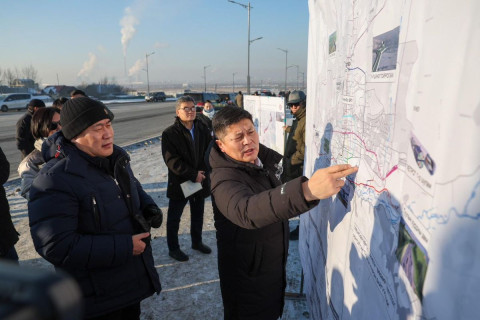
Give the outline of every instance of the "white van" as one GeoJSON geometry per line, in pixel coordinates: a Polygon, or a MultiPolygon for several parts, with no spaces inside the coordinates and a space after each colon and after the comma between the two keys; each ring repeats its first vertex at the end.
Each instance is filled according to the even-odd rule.
{"type": "Polygon", "coordinates": [[[43,101],[47,107],[52,106],[54,100],[50,96],[46,95],[40,95],[38,96],[27,93],[14,93],[10,94],[6,94],[0,95],[0,109],[2,112],[6,112],[9,110],[14,109],[18,110],[27,109],[29,102],[33,99],[39,99],[43,101]]]}
{"type": "Polygon", "coordinates": [[[18,109],[16,110],[26,109],[28,106],[28,104],[32,98],[32,95],[28,93],[13,93],[11,94],[6,94],[0,95],[0,109],[2,112],[6,112],[11,109],[18,109]]]}

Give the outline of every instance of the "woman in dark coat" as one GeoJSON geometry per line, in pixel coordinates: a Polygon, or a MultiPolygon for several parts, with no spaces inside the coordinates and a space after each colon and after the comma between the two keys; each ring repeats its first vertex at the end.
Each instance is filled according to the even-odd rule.
{"type": "Polygon", "coordinates": [[[0,149],[0,258],[3,258],[18,261],[18,256],[14,246],[19,238],[12,222],[9,207],[9,205],[3,185],[8,179],[10,171],[10,165],[6,157],[1,148],[0,149]]]}
{"type": "Polygon", "coordinates": [[[212,198],[217,236],[219,274],[225,315],[225,319],[277,319],[282,315],[286,282],[285,270],[288,248],[288,219],[307,211],[315,206],[319,199],[325,199],[338,192],[344,183],[341,178],[356,171],[348,165],[341,165],[319,170],[309,180],[303,176],[292,180],[282,185],[279,179],[280,172],[278,162],[283,158],[280,154],[259,144],[259,138],[249,113],[239,108],[225,107],[217,113],[213,121],[214,132],[218,139],[210,154],[209,163],[212,169],[211,178],[212,198]]]}

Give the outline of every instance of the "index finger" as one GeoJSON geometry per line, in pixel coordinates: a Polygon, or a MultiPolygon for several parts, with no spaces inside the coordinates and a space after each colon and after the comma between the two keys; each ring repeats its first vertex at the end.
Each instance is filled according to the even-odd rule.
{"type": "Polygon", "coordinates": [[[344,169],[346,170],[340,171],[333,173],[333,177],[336,179],[342,178],[347,176],[358,171],[358,167],[352,167],[348,168],[344,169]]]}
{"type": "Polygon", "coordinates": [[[328,172],[331,173],[341,172],[352,167],[351,166],[350,164],[338,164],[340,165],[336,165],[328,167],[328,172]]]}

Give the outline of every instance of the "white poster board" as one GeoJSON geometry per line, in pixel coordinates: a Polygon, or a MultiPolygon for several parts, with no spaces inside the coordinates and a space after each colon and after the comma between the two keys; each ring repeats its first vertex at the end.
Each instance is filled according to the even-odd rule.
{"type": "Polygon", "coordinates": [[[304,271],[306,292],[313,319],[479,319],[480,305],[476,300],[480,291],[480,92],[480,21],[480,2],[475,0],[427,2],[423,1],[387,1],[308,0],[310,10],[305,172],[308,177],[317,169],[340,163],[359,165],[359,173],[346,179],[346,184],[337,196],[321,201],[318,207],[301,216],[299,244],[304,271]]]}
{"type": "Polygon", "coordinates": [[[285,105],[283,97],[256,96],[250,95],[244,95],[244,109],[248,111],[252,114],[254,125],[259,135],[260,143],[261,143],[283,155],[284,151],[284,132],[283,127],[285,124],[285,105]]]}

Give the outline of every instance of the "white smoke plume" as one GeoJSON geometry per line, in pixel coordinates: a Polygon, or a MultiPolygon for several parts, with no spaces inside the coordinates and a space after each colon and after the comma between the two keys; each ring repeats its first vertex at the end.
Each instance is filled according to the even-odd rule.
{"type": "Polygon", "coordinates": [[[136,32],[135,25],[139,24],[139,22],[133,11],[130,7],[126,7],[125,10],[125,14],[121,20],[120,23],[121,27],[121,41],[123,48],[123,52],[124,56],[126,56],[127,48],[130,41],[132,39],[136,32]]]}
{"type": "Polygon", "coordinates": [[[89,73],[94,67],[97,62],[97,58],[96,55],[90,52],[89,53],[89,59],[83,63],[83,65],[82,69],[78,72],[77,76],[79,77],[88,75],[89,73]]]}
{"type": "Polygon", "coordinates": [[[141,70],[146,67],[145,59],[138,59],[135,63],[129,70],[128,75],[131,76],[136,74],[141,70]]]}

